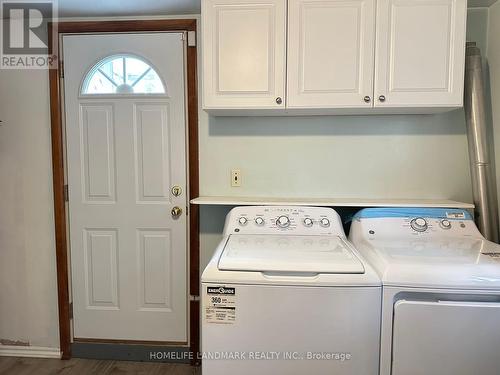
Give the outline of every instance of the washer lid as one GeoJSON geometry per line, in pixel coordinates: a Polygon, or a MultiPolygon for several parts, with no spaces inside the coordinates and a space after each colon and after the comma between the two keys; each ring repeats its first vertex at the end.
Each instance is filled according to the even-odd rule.
{"type": "Polygon", "coordinates": [[[231,235],[225,246],[218,265],[219,270],[248,271],[286,273],[328,273],[361,274],[365,272],[363,264],[353,252],[345,240],[336,236],[324,236],[260,235],[231,235]]]}

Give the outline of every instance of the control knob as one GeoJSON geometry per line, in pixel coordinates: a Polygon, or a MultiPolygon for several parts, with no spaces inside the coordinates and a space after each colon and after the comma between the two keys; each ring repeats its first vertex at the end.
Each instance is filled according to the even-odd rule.
{"type": "Polygon", "coordinates": [[[256,217],[255,219],[255,223],[260,226],[264,224],[265,222],[263,218],[261,217],[256,217]]]}
{"type": "Polygon", "coordinates": [[[242,226],[246,225],[248,221],[249,220],[245,217],[240,217],[238,220],[239,224],[242,226]]]}
{"type": "Polygon", "coordinates": [[[452,224],[451,223],[449,220],[445,219],[444,219],[440,221],[440,224],[441,228],[445,229],[448,230],[446,229],[451,229],[452,224]]]}
{"type": "Polygon", "coordinates": [[[279,216],[276,220],[276,225],[281,228],[287,228],[290,224],[290,220],[288,216],[282,215],[283,216],[279,216]]]}
{"type": "Polygon", "coordinates": [[[419,217],[412,220],[411,219],[410,225],[412,229],[418,232],[424,232],[428,229],[428,225],[427,221],[423,218],[419,217]]]}
{"type": "Polygon", "coordinates": [[[307,227],[311,227],[313,224],[313,220],[310,218],[306,218],[303,220],[303,224],[307,227]]]}
{"type": "Polygon", "coordinates": [[[330,226],[330,222],[328,218],[322,218],[320,221],[320,225],[323,227],[328,227],[330,226]]]}

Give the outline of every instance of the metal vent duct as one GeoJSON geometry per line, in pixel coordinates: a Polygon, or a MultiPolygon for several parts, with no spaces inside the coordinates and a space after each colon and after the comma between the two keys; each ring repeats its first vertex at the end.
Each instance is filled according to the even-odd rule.
{"type": "Polygon", "coordinates": [[[498,242],[498,209],[496,195],[494,191],[494,176],[490,162],[490,153],[488,141],[482,62],[480,50],[475,43],[468,42],[466,48],[464,103],[467,131],[474,203],[476,208],[476,222],[481,232],[485,238],[491,241],[498,242]]]}

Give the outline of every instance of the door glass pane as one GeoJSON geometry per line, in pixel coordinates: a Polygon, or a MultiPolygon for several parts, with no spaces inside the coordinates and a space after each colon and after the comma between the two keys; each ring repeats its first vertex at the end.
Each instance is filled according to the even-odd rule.
{"type": "Polygon", "coordinates": [[[82,94],[86,95],[103,94],[165,94],[166,92],[164,84],[155,69],[149,64],[143,60],[135,56],[125,55],[114,55],[102,60],[91,68],[85,78],[82,87],[82,94]]]}

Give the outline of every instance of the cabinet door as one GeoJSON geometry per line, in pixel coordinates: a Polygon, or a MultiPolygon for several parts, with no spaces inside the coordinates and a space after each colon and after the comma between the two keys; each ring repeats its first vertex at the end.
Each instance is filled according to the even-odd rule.
{"type": "Polygon", "coordinates": [[[376,65],[375,84],[375,107],[460,107],[463,102],[466,4],[466,0],[378,0],[377,7],[376,65]]]}
{"type": "Polygon", "coordinates": [[[288,72],[287,108],[340,108],[371,107],[373,90],[373,58],[375,26],[375,0],[289,0],[289,27],[287,68],[288,72]]]}
{"type": "Polygon", "coordinates": [[[202,0],[202,11],[204,108],[209,109],[255,109],[284,108],[285,44],[286,4],[285,0],[202,0]]]}

